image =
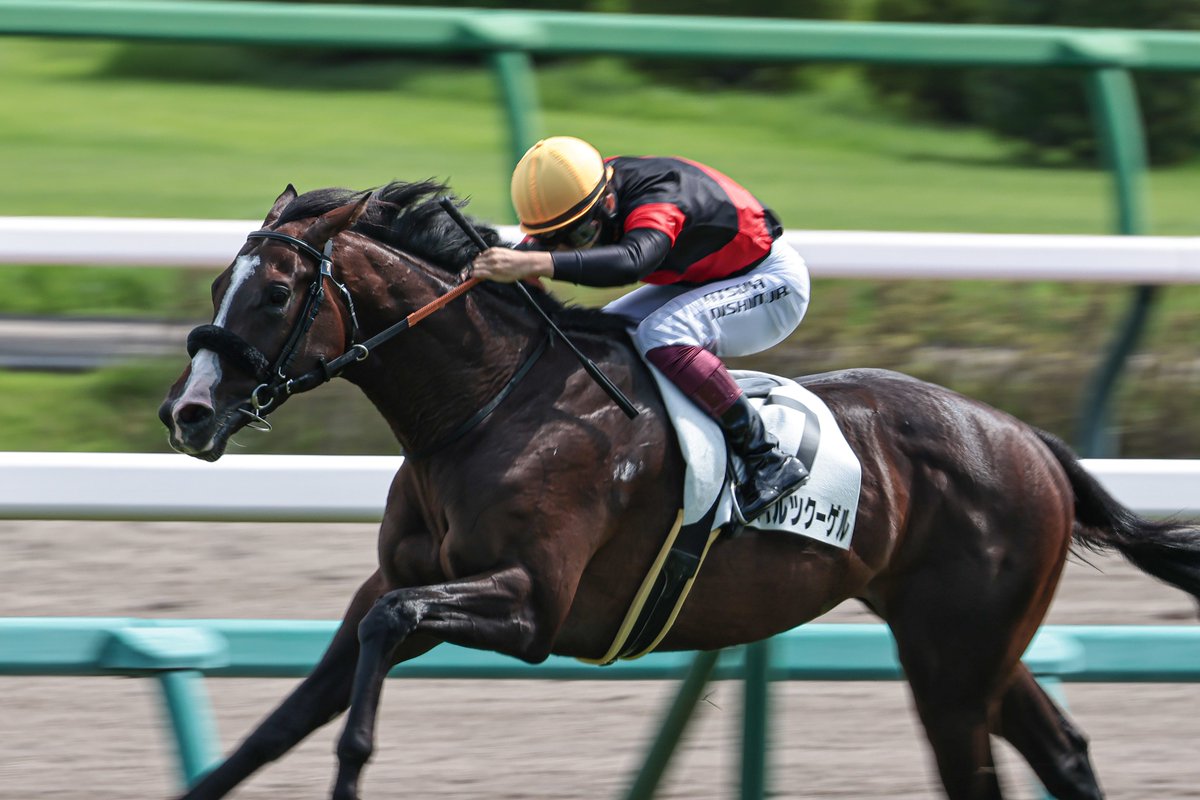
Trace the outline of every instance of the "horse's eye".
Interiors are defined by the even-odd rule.
[[[285,285],[275,284],[268,289],[267,296],[267,300],[271,305],[282,306],[287,303],[291,295],[290,290]]]

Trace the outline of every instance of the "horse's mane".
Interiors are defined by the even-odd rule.
[[[468,266],[478,252],[474,243],[445,212],[438,201],[447,196],[460,208],[467,204],[451,194],[447,185],[433,179],[415,182],[394,181],[374,190],[358,191],[341,188],[327,188],[310,191],[298,196],[285,207],[276,224],[315,217],[362,198],[370,191],[374,196],[352,230],[387,245],[406,252],[453,276]],[[531,291],[536,301],[562,325],[577,330],[619,335],[624,332],[624,320],[596,309],[564,305],[547,291]],[[481,286],[491,293],[511,303],[520,304],[525,302],[514,286],[485,281]],[[501,238],[495,228],[468,217],[471,224],[489,246],[501,244]]]
[[[395,181],[374,190],[356,191],[340,188],[327,188],[310,191],[298,196],[283,210],[277,224],[319,216],[333,209],[360,199],[370,191],[374,198],[352,229],[377,241],[405,251],[451,273],[457,273],[468,265],[477,252],[475,246],[438,204],[440,197],[450,197],[459,206],[466,205],[450,194],[447,185],[431,180],[416,182]],[[500,244],[500,237],[495,228],[470,220],[488,245]]]

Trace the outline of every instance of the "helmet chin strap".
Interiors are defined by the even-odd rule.
[[[601,225],[600,235],[596,244],[608,244],[615,243],[620,237],[620,231],[618,227],[616,195],[610,184],[606,190],[604,196],[600,199],[596,213]]]

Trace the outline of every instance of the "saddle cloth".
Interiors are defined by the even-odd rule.
[[[731,374],[759,411],[768,430],[779,440],[782,449],[797,456],[811,472],[809,480],[801,489],[771,506],[746,527],[788,533],[808,537],[842,549],[850,549],[861,485],[861,466],[824,401],[794,381],[761,372],[731,370]],[[686,462],[683,517],[684,526],[706,518],[715,507],[714,529],[736,522],[734,516],[733,484],[731,480],[743,474],[739,458],[727,452],[725,439],[717,423],[691,401],[657,369],[652,368]]]

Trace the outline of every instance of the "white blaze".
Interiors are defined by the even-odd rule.
[[[222,375],[217,355],[208,349],[200,349],[192,359],[190,375],[176,403],[176,408],[189,402],[211,403],[212,389],[221,380]],[[229,286],[222,299],[221,304],[212,324],[223,328],[235,297],[242,285],[252,277],[260,263],[259,256],[239,256],[234,264]]]

